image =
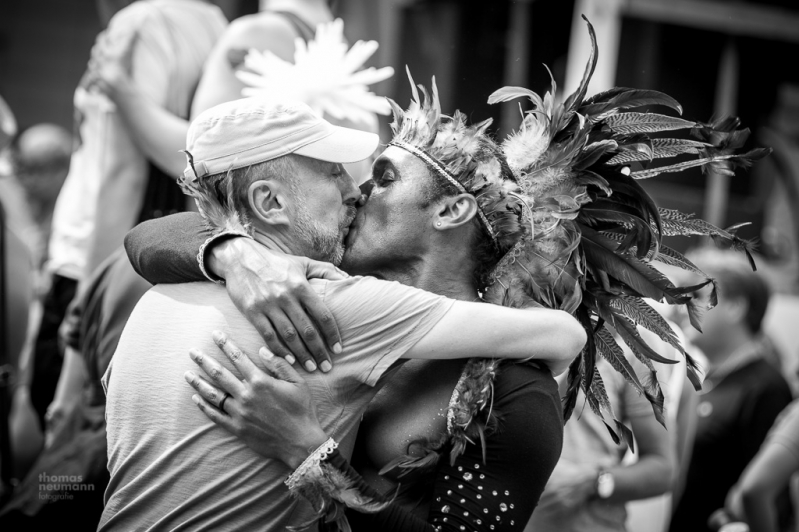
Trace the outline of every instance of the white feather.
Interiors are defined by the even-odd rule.
[[[236,72],[236,76],[247,86],[242,91],[242,96],[259,96],[273,101],[298,100],[307,104],[320,116],[326,114],[337,119],[345,119],[376,127],[375,113],[386,115],[390,114],[390,106],[386,100],[369,91],[368,86],[392,77],[394,70],[390,67],[360,69],[379,47],[376,41],[357,41],[349,50],[343,35],[343,21],[337,18],[335,21],[317,26],[315,38],[307,43],[298,38],[295,42],[294,64],[281,59],[271,52],[251,49],[245,59],[244,65],[248,70]]]
[[[535,163],[546,150],[550,141],[545,122],[546,118],[536,113],[532,113],[527,115],[519,131],[507,138],[503,144],[503,150],[506,156],[508,163],[516,176]]]

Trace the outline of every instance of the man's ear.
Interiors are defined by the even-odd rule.
[[[477,214],[477,207],[476,198],[469,194],[458,194],[460,195],[446,198],[441,202],[434,218],[434,228],[442,230],[446,229],[450,229],[462,226],[470,222]]]
[[[254,217],[269,225],[276,226],[280,225],[289,226],[290,222],[287,210],[289,203],[288,189],[283,183],[273,180],[259,180],[251,183],[248,189],[248,198],[249,206]]]

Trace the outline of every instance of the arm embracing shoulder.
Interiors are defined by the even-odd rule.
[[[181,283],[207,280],[199,266],[197,259],[199,249],[211,235],[198,213],[181,213],[152,220],[139,224],[130,231],[125,238],[125,249],[136,272],[152,284],[165,283]]]
[[[490,304],[457,301],[438,323],[406,353],[405,358],[437,359],[464,358],[492,356],[499,358],[522,359],[535,359],[547,364],[554,375],[564,372],[573,358],[578,355],[586,341],[586,333],[577,320],[564,311],[539,308],[527,309],[513,309]]]

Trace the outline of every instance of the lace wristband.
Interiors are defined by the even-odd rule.
[[[206,251],[210,245],[215,244],[224,239],[239,236],[248,238],[252,238],[252,236],[244,231],[232,230],[225,230],[213,235],[206,240],[200,247],[197,255],[197,259],[199,267],[204,276],[210,281],[218,284],[225,285],[225,280],[212,275],[206,268],[205,263],[205,259]]]
[[[332,438],[331,437],[310,454],[284,482],[289,490],[295,490],[304,477],[314,468],[319,467],[320,463],[326,459],[338,447],[338,443]]]
[[[318,448],[286,479],[285,483],[293,497],[302,497],[310,503],[316,514],[312,521],[293,527],[289,527],[290,531],[304,530],[316,523],[325,523],[327,530],[336,530],[345,531],[350,530],[345,513],[347,507],[363,513],[375,513],[385,508],[390,502],[366,484],[337,451],[338,444],[331,438]]]

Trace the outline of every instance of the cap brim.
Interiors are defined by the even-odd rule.
[[[377,148],[379,143],[379,138],[377,134],[331,125],[332,133],[324,138],[315,141],[295,150],[294,153],[318,160],[337,163],[352,163],[364,160],[371,156]]]

